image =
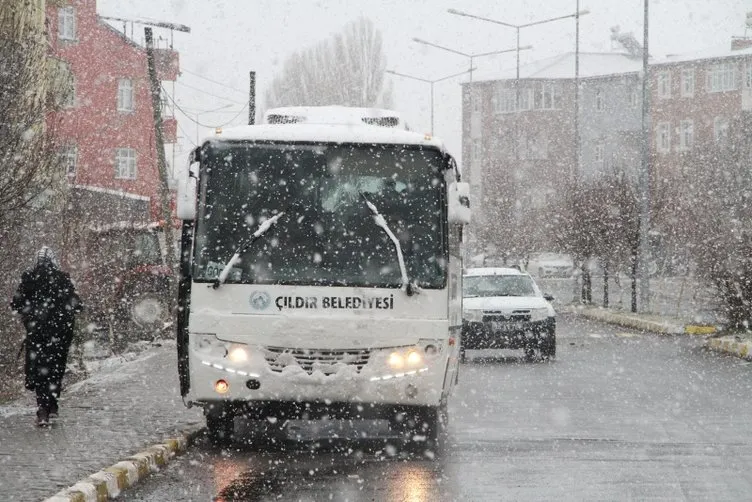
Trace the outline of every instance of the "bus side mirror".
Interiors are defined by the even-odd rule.
[[[197,181],[195,177],[190,172],[190,167],[181,177],[178,182],[177,189],[176,212],[177,218],[182,220],[191,221],[195,219],[196,215]]]
[[[469,199],[470,189],[469,184],[465,182],[455,182],[448,185],[448,219],[450,224],[466,225],[470,223],[471,217],[470,203]]]

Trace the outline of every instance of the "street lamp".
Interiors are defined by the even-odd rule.
[[[391,70],[385,70],[386,73],[430,84],[430,96],[431,122],[430,131],[433,136],[434,129],[434,84],[446,80],[463,75],[466,73],[471,72],[476,68],[470,68],[470,69],[457,73],[432,80],[423,78],[401,73]]]
[[[523,50],[527,50],[533,48],[530,45],[514,48],[481,53],[476,53],[470,54],[440,45],[418,38],[413,38],[414,42],[429,46],[452,53],[469,58],[470,62],[470,70],[468,70],[470,82],[472,82],[472,78],[473,62],[474,58],[487,56]]]
[[[200,127],[210,127],[204,125],[200,123],[199,118],[202,114],[215,112],[229,108],[233,106],[232,104],[227,104],[218,108],[209,110],[205,110],[199,111],[195,113],[196,131],[196,144],[198,147],[200,139],[199,136]]]
[[[518,81],[520,77],[520,52],[522,48],[520,45],[520,29],[570,18],[578,18],[589,13],[588,10],[578,10],[575,13],[531,22],[522,24],[516,24],[508,23],[467,13],[466,12],[453,9],[448,9],[448,13],[452,14],[472,18],[512,28],[516,30],[516,50],[517,54],[516,69],[516,77]]]

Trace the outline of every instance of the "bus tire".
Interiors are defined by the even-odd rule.
[[[406,449],[411,453],[419,456],[433,459],[439,456],[443,450],[448,422],[448,414],[445,402],[436,407],[419,407],[401,414],[400,427],[404,432],[403,436],[406,441]]]
[[[207,435],[209,440],[213,445],[220,446],[225,446],[231,444],[234,438],[234,414],[228,410],[219,407],[215,409],[207,410],[205,417],[206,421]]]

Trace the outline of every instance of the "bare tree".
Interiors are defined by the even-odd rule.
[[[0,226],[6,224],[12,213],[24,208],[48,186],[60,163],[56,150],[50,125],[45,124],[45,116],[55,98],[51,67],[52,63],[48,60],[44,41],[31,37],[19,40],[7,37],[0,37],[0,167]]]
[[[730,129],[738,134],[723,140],[698,146],[685,157],[685,169],[683,173],[676,173],[667,184],[681,188],[674,191],[674,203],[670,223],[671,237],[687,246],[698,267],[698,275],[716,287],[720,301],[720,308],[732,328],[749,329],[752,322],[752,223],[752,175],[749,170],[749,160],[752,147],[748,140],[752,125],[749,119],[741,119],[732,124]]]
[[[381,34],[367,18],[361,18],[345,26],[343,32],[308,49],[292,54],[286,61],[280,75],[276,77],[266,94],[266,107],[271,108],[281,106],[311,106],[332,105],[355,106],[387,106],[391,104],[391,88],[384,89],[384,71],[387,64],[383,50]]]

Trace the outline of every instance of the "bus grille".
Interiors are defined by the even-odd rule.
[[[265,359],[271,370],[275,372],[282,372],[285,367],[295,364],[311,375],[316,369],[328,375],[336,373],[343,365],[355,367],[358,374],[368,362],[370,357],[370,351],[357,349],[347,350],[303,349],[276,347],[266,347]]]

